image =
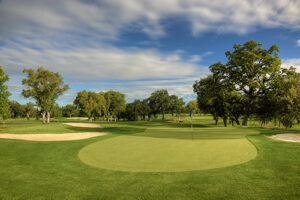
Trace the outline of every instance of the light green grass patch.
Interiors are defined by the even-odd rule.
[[[221,132],[222,129],[199,130],[179,129],[148,129],[143,133],[139,133],[132,135],[127,135],[93,143],[83,148],[79,153],[79,158],[85,163],[94,167],[121,171],[142,172],[174,172],[200,170],[226,167],[246,162],[256,157],[257,153],[256,149],[245,137],[245,132],[237,131],[240,129],[232,129],[232,132]],[[210,137],[215,139],[207,139]]]

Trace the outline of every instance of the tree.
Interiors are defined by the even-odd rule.
[[[275,99],[273,95],[272,101],[273,100],[272,104],[274,104],[276,108],[277,112],[272,114],[278,117],[281,123],[287,128],[291,128],[294,122],[294,121],[299,120],[300,114],[300,73],[297,73],[295,68],[291,67],[290,69],[282,69],[281,72],[280,76],[277,77],[277,81],[275,82],[275,86],[272,93],[276,95]]]
[[[154,112],[160,112],[162,115],[162,120],[164,120],[164,116],[165,114],[168,110],[170,106],[170,97],[167,90],[157,90],[153,92],[149,98],[149,103],[152,108],[153,108]]]
[[[179,97],[175,95],[171,95],[170,98],[170,102],[169,109],[172,114],[172,116],[173,116],[175,112],[180,119],[180,113],[182,113],[184,109],[185,102],[184,102],[183,98],[179,98]]]
[[[146,119],[147,114],[149,117],[150,111],[151,113],[150,107],[147,102],[147,99],[143,99],[145,100],[141,101],[141,105],[140,114],[141,115],[143,120],[145,121]]]
[[[205,113],[211,113],[217,126],[219,117],[222,117],[224,126],[227,126],[228,119],[237,119],[232,116],[239,117],[231,110],[234,104],[234,100],[237,94],[236,94],[227,87],[221,77],[217,75],[210,75],[205,78],[200,79],[200,81],[196,81],[194,85],[193,84],[194,91],[197,95],[197,100],[200,111],[201,109]],[[239,123],[238,119],[234,121],[236,121],[238,125]]]
[[[47,115],[47,123],[51,123],[50,122],[50,113],[51,109],[58,97],[62,95],[65,91],[69,89],[69,86],[63,82],[63,78],[61,77],[59,73],[55,73],[47,70],[40,66],[36,71],[32,69],[24,69],[23,72],[27,74],[27,78],[23,78],[22,84],[27,88],[22,91],[22,95],[26,98],[32,98],[36,100],[36,105],[40,107],[42,113],[43,121],[44,125],[46,122],[46,113]]]
[[[107,112],[106,103],[103,93],[98,93],[84,90],[82,91],[77,93],[76,100],[75,98],[74,103],[81,111],[83,113],[89,118],[89,121],[92,121],[92,118],[96,119],[95,118],[104,114]]]
[[[4,124],[4,120],[8,118],[10,116],[9,99],[8,97],[11,95],[9,91],[8,90],[8,86],[4,84],[9,80],[9,76],[6,74],[5,73],[2,67],[0,65],[0,114],[3,120],[3,126]]]
[[[126,108],[126,105],[125,94],[122,94],[122,93],[110,90],[111,91],[106,92],[104,95],[106,102],[106,104],[108,115],[107,119],[112,121],[112,117],[116,118],[114,119],[116,120],[122,112],[124,112]]]
[[[147,103],[146,100],[140,101],[142,100],[133,100],[135,101],[131,103],[127,103],[125,112],[122,113],[122,118],[132,121],[136,121],[140,119],[139,118],[140,116],[142,120],[146,120],[146,116],[149,114],[150,110],[150,108]]]
[[[192,100],[188,102],[186,106],[186,111],[190,113],[190,112],[196,114],[196,113],[200,113],[200,109],[199,111],[197,100]]]
[[[24,110],[27,120],[31,119],[29,118],[36,115],[37,113],[37,111],[35,107],[35,104],[34,104],[30,102],[28,102],[25,106]]]
[[[25,111],[25,107],[16,101],[10,101],[10,107],[11,117],[14,118],[22,117],[24,115]]]
[[[75,106],[71,104],[67,104],[66,106],[62,107],[63,116],[71,118],[73,114],[74,115],[76,111],[76,106]]]
[[[217,92],[216,81],[212,75],[210,75],[206,77],[199,80],[201,81],[196,81],[193,86],[194,90],[194,91],[197,95],[197,100],[199,109],[203,112],[207,114],[208,113],[212,114],[213,117],[216,125],[218,124],[218,120],[220,116],[220,113],[218,108],[219,106],[217,101],[216,100],[217,95],[216,92]]]
[[[250,115],[254,113],[254,103],[256,102],[263,90],[269,89],[271,84],[277,76],[280,70],[281,61],[278,55],[279,49],[277,45],[273,45],[267,50],[262,48],[262,44],[257,42],[253,40],[251,40],[242,45],[238,44],[234,44],[232,52],[228,51],[225,53],[228,60],[227,64],[222,66],[221,62],[211,66],[210,69],[213,74],[221,76],[223,80],[227,82],[227,86],[234,88],[237,91],[243,93],[244,114],[243,125],[247,125],[248,119]]]

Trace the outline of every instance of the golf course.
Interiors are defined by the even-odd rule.
[[[98,132],[109,133],[104,135],[83,139],[64,141],[30,141],[19,139],[0,139],[0,199],[300,199],[300,143],[274,140],[265,136],[286,133],[299,134],[299,126],[292,129],[272,129],[252,127],[228,127],[216,126],[210,116],[201,115],[196,117],[193,123],[189,122],[175,123],[169,120],[163,121],[159,120],[130,122],[126,121],[113,122],[101,121],[93,122],[63,119],[44,125],[35,120],[12,119],[6,122],[6,127],[0,129],[0,134],[7,133],[16,135],[35,134],[50,134],[54,135]],[[76,123],[86,125],[85,127],[71,126]]]

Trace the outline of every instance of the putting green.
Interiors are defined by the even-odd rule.
[[[133,135],[126,135],[93,143],[80,150],[79,157],[83,162],[94,167],[120,171],[143,172],[173,172],[199,170],[218,168],[234,165],[246,162],[256,157],[257,153],[256,148],[242,134],[239,138],[231,139],[224,139],[224,135],[222,139],[198,139],[202,131],[195,131],[193,138],[189,137],[184,139],[177,139],[170,137],[170,132],[178,134],[178,130],[167,130],[167,137],[154,137],[161,131],[161,136],[165,135],[163,130],[158,130],[150,129],[144,133]],[[204,135],[207,134],[207,130],[202,132]],[[183,131],[186,136],[188,133]],[[213,133],[216,131],[210,131]]]

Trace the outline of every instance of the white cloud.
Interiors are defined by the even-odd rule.
[[[178,0],[128,0],[124,1],[116,0],[103,0],[85,1],[75,0],[65,1],[57,0],[47,1],[29,0],[25,1],[19,0],[5,0],[1,2],[0,11],[0,16],[1,36],[7,38],[13,38],[16,34],[25,36],[46,37],[50,37],[57,33],[64,34],[69,34],[69,36],[80,35],[92,35],[93,39],[117,39],[121,31],[126,31],[135,30],[143,32],[154,38],[160,37],[165,35],[164,27],[161,21],[171,16],[184,16],[192,25],[192,32],[196,35],[199,33],[208,31],[225,32],[230,32],[242,34],[255,30],[258,27],[284,27],[290,29],[300,29],[300,1],[296,0],[267,0],[263,1],[259,0],[246,0],[242,1],[238,0],[212,0],[208,1],[204,0],[188,0],[184,1]]]
[[[99,48],[82,48],[63,50],[52,49],[40,50],[25,47],[13,48],[4,48],[0,49],[0,59],[5,70],[11,74],[20,74],[24,68],[36,68],[39,66],[43,66],[50,70],[60,72],[64,77],[82,80],[127,80],[150,79],[161,79],[178,78],[198,74],[202,71],[207,69],[198,65],[190,64],[183,61],[178,53],[165,54],[152,49],[153,50],[133,49],[121,49],[109,46]]]
[[[214,53],[210,51],[205,52],[204,54],[198,55],[191,55],[189,60],[188,61],[192,63],[198,63],[202,61],[204,57],[208,56]]]
[[[282,67],[287,68],[291,67],[292,66],[296,68],[296,71],[300,73],[300,58],[291,58],[289,59],[283,59],[282,62]]]
[[[299,48],[300,46],[300,38],[299,40],[297,40],[296,44]]]

